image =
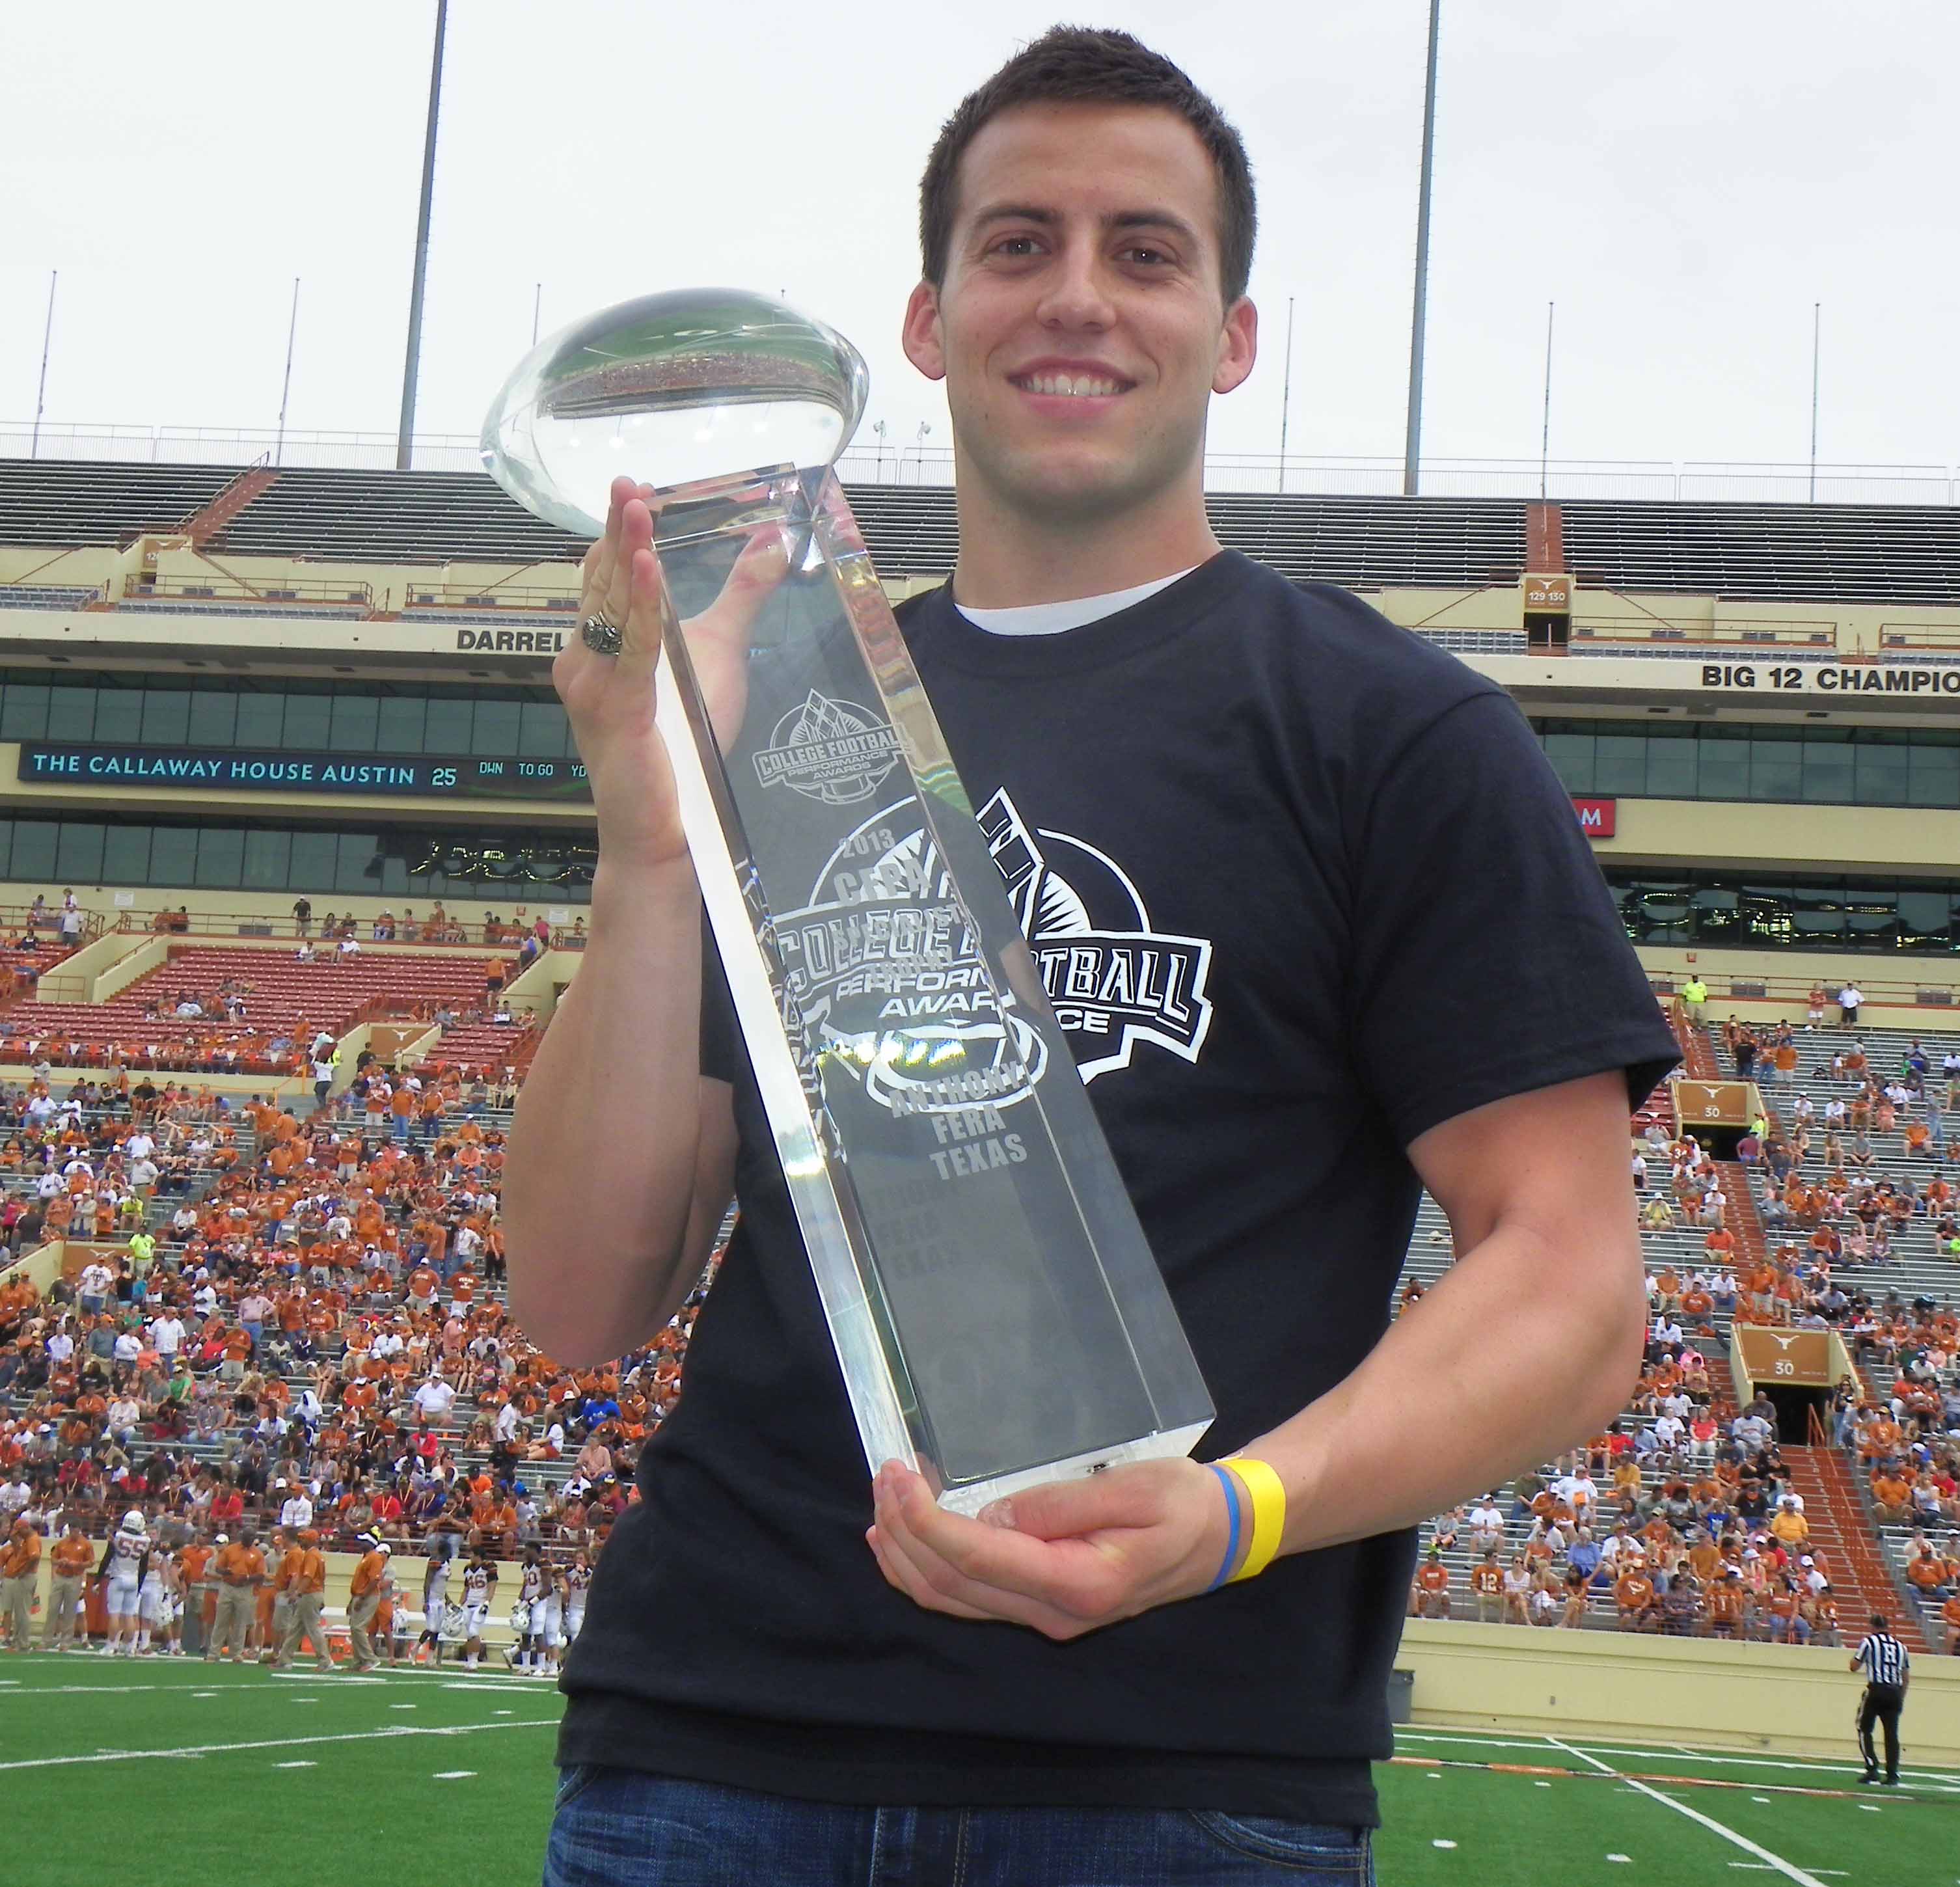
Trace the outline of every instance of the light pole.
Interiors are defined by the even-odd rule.
[[[448,0],[438,0],[408,333],[396,462],[396,469],[406,470],[410,466],[415,409],[418,367],[425,291],[444,46]]]
[[[1548,496],[1549,415],[1551,399],[1553,323],[1555,303],[1548,302],[1545,348],[1545,358],[1541,457],[1541,500]]]
[[[41,358],[36,410],[30,443],[30,458],[37,457],[39,434],[43,413],[51,339],[52,321],[59,271],[51,271],[49,291],[44,329],[43,347]]]
[[[1821,301],[1813,304],[1813,361],[1809,493],[1810,501],[1815,502],[1818,428],[1819,372],[1821,335]]]
[[[294,278],[285,364],[273,463],[276,466],[282,463],[283,435],[285,431],[301,279]]]
[[[1290,372],[1293,352],[1294,298],[1289,297],[1284,369],[1283,383],[1281,425],[1280,434],[1278,489],[1284,495],[1286,479],[1286,463],[1290,411]]]
[[[876,452],[877,476],[882,482],[882,457],[889,431],[889,425],[886,421],[881,419],[873,425],[872,431],[877,441]]]
[[[1403,482],[1404,495],[1416,495],[1418,488],[1427,291],[1440,0],[1430,0],[1422,151],[1420,174],[1416,262]]]

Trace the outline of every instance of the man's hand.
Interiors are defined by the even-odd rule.
[[[874,1483],[876,1522],[865,1535],[888,1582],[925,1608],[968,1619],[1005,1621],[1028,1626],[1056,1640],[1069,1640],[1105,1625],[1206,1591],[1219,1574],[1230,1528],[1224,1488],[1210,1465],[1183,1459],[1140,1463],[1021,1491],[985,1510],[985,1519],[970,1518],[940,1509],[924,1479],[896,1462],[887,1462]],[[1252,1502],[1241,1485],[1239,1560],[1250,1543]]]

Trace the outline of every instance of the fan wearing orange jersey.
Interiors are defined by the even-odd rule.
[[[1615,1586],[1615,1595],[1618,1612],[1618,1626],[1622,1631],[1656,1628],[1658,1624],[1653,1583],[1644,1572],[1635,1567],[1622,1574]]]
[[[1707,1608],[1711,1635],[1731,1638],[1741,1637],[1744,1622],[1745,1595],[1739,1574],[1733,1567],[1727,1567],[1707,1586]]]
[[[1410,1616],[1448,1618],[1451,1616],[1449,1570],[1440,1558],[1440,1549],[1432,1547],[1414,1576],[1410,1598]]]

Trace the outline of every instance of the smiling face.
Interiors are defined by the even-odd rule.
[[[975,481],[996,503],[1021,513],[1094,520],[1140,508],[1181,484],[1199,491],[1206,412],[1211,395],[1235,388],[1252,369],[1256,319],[1249,300],[1224,307],[1219,274],[1217,181],[1210,158],[1192,129],[1171,111],[1146,106],[1022,106],[990,120],[960,161],[956,213],[943,284],[920,283],[908,305],[904,338],[908,357],[929,377],[945,380],[962,479]]]

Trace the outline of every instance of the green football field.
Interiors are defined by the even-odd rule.
[[[296,1870],[310,1887],[365,1887],[391,1878],[467,1879],[473,1887],[536,1887],[551,1805],[553,1733],[562,1701],[549,1684],[497,1671],[324,1676],[175,1660],[30,1654],[0,1657],[0,1799],[8,1828],[52,1837],[92,1827],[116,1841],[116,1873],[150,1887],[199,1887],[240,1877],[235,1860]],[[1856,1765],[1830,1761],[1424,1728],[1400,1732],[1396,1761],[1377,1769],[1386,1825],[1377,1839],[1377,1873],[1385,1887],[1454,1882],[1484,1887],[1572,1887],[1659,1877],[1674,1887],[1736,1887],[1745,1873],[1822,1887],[1939,1887],[1960,1878],[1960,1776],[1912,1767],[1898,1790],[1860,1789]],[[10,1887],[70,1887],[79,1866],[110,1850],[64,1838],[9,1841],[0,1876]]]

